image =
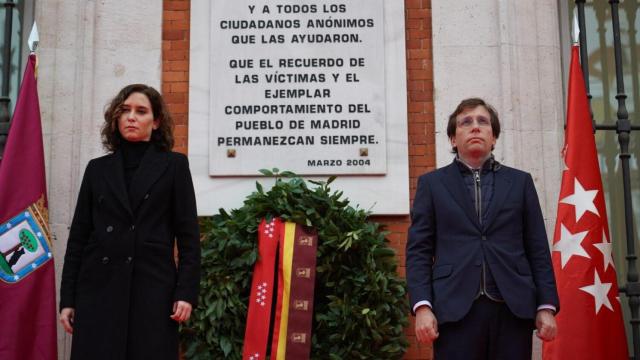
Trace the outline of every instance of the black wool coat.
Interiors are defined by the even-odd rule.
[[[147,150],[132,180],[129,196],[125,185],[122,153],[119,151],[90,161],[85,171],[68,240],[62,277],[60,308],[70,307],[75,309],[74,329],[72,345],[72,359],[178,359],[178,324],[170,318],[174,301],[184,300],[196,307],[200,272],[200,248],[195,196],[187,158],[179,153],[160,151],[152,145]],[[178,250],[177,265],[174,257],[174,245]]]

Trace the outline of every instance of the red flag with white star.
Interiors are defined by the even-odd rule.
[[[569,79],[567,121],[564,152],[565,167],[562,178],[552,252],[552,257],[560,301],[561,312],[556,316],[558,331],[556,339],[543,345],[543,358],[547,360],[574,359],[593,359],[628,360],[628,353],[615,267],[611,256],[612,248],[608,225],[603,190],[585,85],[579,62],[578,47],[573,45]]]

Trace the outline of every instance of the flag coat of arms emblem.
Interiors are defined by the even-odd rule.
[[[0,280],[9,283],[18,282],[52,258],[47,221],[46,210],[44,206],[44,199],[42,199],[0,226]]]

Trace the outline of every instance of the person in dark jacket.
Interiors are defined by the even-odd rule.
[[[516,360],[531,359],[533,328],[543,341],[553,340],[557,331],[554,315],[560,308],[544,222],[532,177],[528,173],[499,164],[491,154],[501,130],[497,112],[481,98],[470,98],[462,101],[449,118],[447,133],[456,156],[452,164],[421,176],[419,180],[414,201],[406,251],[407,280],[412,310],[416,314],[415,329],[417,340],[422,343],[434,343],[435,359]]]
[[[200,272],[200,243],[194,190],[186,156],[171,151],[173,144],[173,121],[161,96],[154,88],[141,84],[133,84],[123,88],[107,107],[102,132],[103,145],[110,154],[90,161],[85,170],[70,231],[63,268],[60,295],[60,320],[67,333],[73,333],[71,359],[178,359],[178,324],[189,319],[198,297]]]

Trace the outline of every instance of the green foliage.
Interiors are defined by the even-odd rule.
[[[200,300],[191,320],[181,330],[186,359],[241,359],[253,265],[257,259],[257,229],[261,219],[279,216],[286,220],[315,227],[318,231],[318,249],[311,359],[400,359],[409,345],[402,329],[407,325],[408,305],[406,299],[406,284],[397,276],[395,253],[388,245],[379,224],[367,221],[368,213],[364,210],[351,207],[340,191],[331,192],[329,185],[336,177],[331,177],[325,182],[308,181],[315,186],[309,189],[306,181],[289,172],[279,173],[277,169],[260,171],[267,176],[277,176],[275,185],[267,193],[258,182],[255,191],[246,199],[243,207],[228,213],[221,208],[219,214],[202,220],[204,239],[202,246],[202,274]]]

